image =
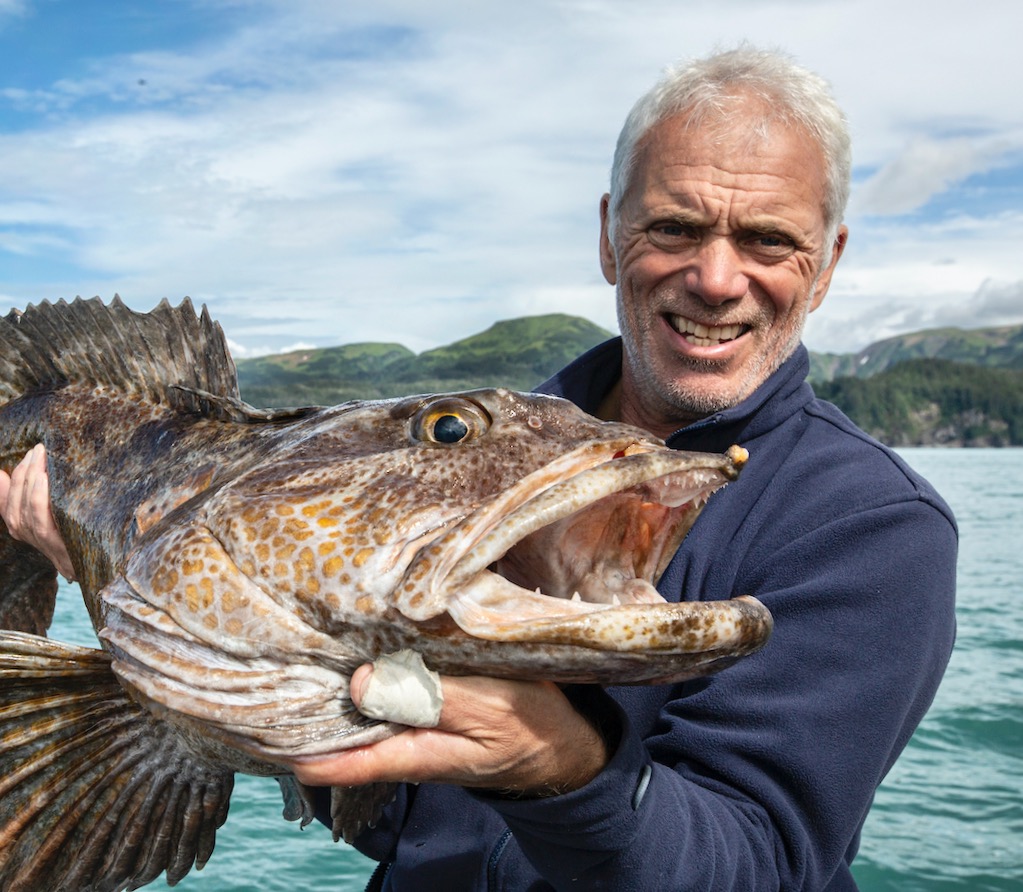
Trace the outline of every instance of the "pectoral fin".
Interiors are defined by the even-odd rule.
[[[330,787],[329,813],[335,843],[342,838],[350,844],[363,830],[373,827],[382,814],[383,808],[394,800],[397,787],[395,783],[382,782],[352,787]],[[302,828],[312,822],[316,816],[318,796],[327,792],[301,783],[292,774],[276,778],[280,784],[284,805],[283,815],[286,820],[299,821]],[[320,806],[326,808],[325,800]]]
[[[32,635],[4,631],[0,633],[0,889],[11,892],[90,890],[97,892],[141,887],[166,871],[168,883],[175,884],[195,865],[200,869],[212,853],[216,829],[225,822],[234,773],[200,763],[185,747],[171,726],[157,721],[128,697],[110,669],[110,658],[102,651],[65,645]]]

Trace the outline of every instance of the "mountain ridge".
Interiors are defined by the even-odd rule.
[[[854,354],[810,353],[810,380],[823,398],[831,400],[865,430],[894,445],[1023,445],[1023,431],[1016,420],[1023,412],[1023,325],[971,329],[938,328],[898,335],[871,344]],[[375,399],[419,393],[467,390],[490,385],[529,391],[581,353],[612,336],[610,332],[579,316],[547,314],[498,321],[482,332],[418,354],[400,344],[371,342],[302,350],[236,361],[243,398],[258,406],[330,405],[354,399]]]

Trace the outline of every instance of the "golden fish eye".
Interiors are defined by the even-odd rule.
[[[463,444],[479,437],[489,428],[490,420],[480,406],[467,400],[454,398],[443,398],[427,404],[420,409],[412,420],[412,435],[417,441],[448,445]]]

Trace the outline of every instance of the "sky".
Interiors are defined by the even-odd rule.
[[[851,352],[894,334],[940,326],[977,327],[1023,323],[1023,57],[1023,5],[1017,0],[520,0],[373,0],[0,0],[0,311],[50,299],[117,295],[140,312],[189,296],[221,322],[236,357],[362,341],[398,342],[418,352],[479,332],[501,319],[551,312],[573,313],[617,331],[613,290],[599,273],[597,213],[618,131],[632,103],[674,62],[747,42],[784,51],[829,80],[850,121],[855,151],[848,245],[824,305],[810,317],[804,340],[813,351]]]

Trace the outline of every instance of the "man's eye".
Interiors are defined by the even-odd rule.
[[[656,244],[663,245],[677,245],[691,242],[699,237],[693,227],[674,221],[664,221],[655,224],[649,228],[650,239]]]
[[[751,251],[770,257],[785,257],[794,252],[795,246],[789,237],[775,233],[762,233],[751,235],[745,242]]]

